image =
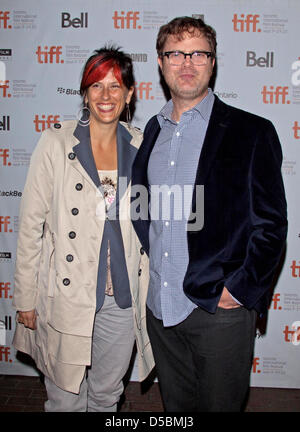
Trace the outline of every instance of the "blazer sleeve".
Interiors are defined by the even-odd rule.
[[[27,311],[34,309],[36,304],[37,290],[37,282],[42,243],[43,230],[45,221],[50,209],[52,199],[53,181],[52,142],[50,136],[52,132],[48,129],[42,133],[41,137],[35,149],[32,154],[29,168],[21,200],[19,219],[19,230],[17,248],[15,275],[15,283],[13,299],[13,306],[18,310]]]
[[[282,152],[280,143],[275,129],[271,122],[266,119],[257,136],[251,162],[248,181],[250,204],[250,219],[252,228],[247,246],[246,256],[242,266],[225,281],[225,285],[233,297],[249,309],[253,308],[262,296],[270,289],[285,243],[287,232],[287,207],[281,171],[282,157]]]

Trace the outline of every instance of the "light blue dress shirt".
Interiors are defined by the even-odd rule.
[[[214,101],[214,96],[210,88],[207,96],[192,109],[183,113],[178,123],[171,119],[173,104],[171,100],[166,104],[157,116],[161,129],[149,160],[148,169],[148,180],[151,194],[150,205],[151,221],[149,234],[150,248],[150,277],[147,304],[155,317],[162,320],[164,326],[173,326],[183,321],[197,306],[186,297],[183,291],[183,282],[189,260],[187,237],[187,223],[191,208],[192,196],[199,159]]]

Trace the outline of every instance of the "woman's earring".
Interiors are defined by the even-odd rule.
[[[83,106],[79,111],[77,117],[79,125],[84,127],[89,126],[90,122],[90,111],[87,105]]]
[[[125,104],[126,114],[126,121],[128,124],[129,126],[131,122],[131,117],[130,108],[128,103]]]

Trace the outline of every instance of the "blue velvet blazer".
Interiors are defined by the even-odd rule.
[[[195,231],[187,231],[189,254],[189,263],[185,276],[183,286],[184,292],[195,304],[211,313],[215,312],[224,286],[241,303],[247,308],[263,313],[267,310],[274,276],[284,248],[287,232],[287,212],[285,195],[281,172],[282,154],[280,143],[274,127],[270,121],[260,117],[227,105],[216,97],[198,165],[195,185],[204,185],[204,223],[202,229]],[[143,142],[133,163],[132,185],[141,184],[148,188],[147,169],[149,158],[160,129],[156,115],[146,125]],[[136,232],[146,252],[149,253],[149,224],[148,209],[143,208],[139,219],[133,221]],[[191,210],[196,211],[195,188]]]

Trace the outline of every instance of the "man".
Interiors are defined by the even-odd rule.
[[[267,120],[229,106],[219,100],[208,86],[212,75],[216,56],[216,39],[214,30],[199,19],[183,17],[175,19],[160,28],[157,40],[158,64],[171,93],[171,99],[160,112],[149,121],[145,129],[143,143],[134,162],[132,179],[133,186],[142,185],[150,192],[150,220],[145,217],[145,208],[141,209],[141,217],[134,221],[134,226],[143,246],[150,259],[150,279],[147,302],[147,326],[154,355],[164,406],[167,411],[241,411],[248,390],[255,335],[256,315],[266,313],[272,279],[283,249],[287,231],[286,204],[281,172],[282,152],[274,126]],[[171,212],[169,217],[163,217],[162,207],[166,197],[158,205],[154,187],[169,187],[170,209],[176,210],[180,201],[173,193],[175,186],[186,192],[188,185],[193,185],[193,194],[184,194],[185,209],[190,208],[191,217],[179,218]],[[198,192],[200,185],[204,186],[203,206],[199,208]],[[159,206],[159,217],[153,218],[153,210]]]

